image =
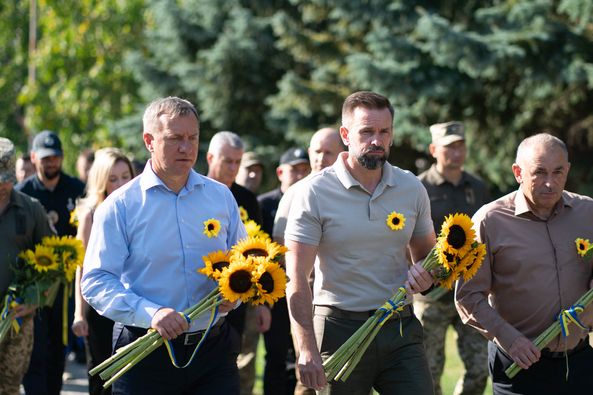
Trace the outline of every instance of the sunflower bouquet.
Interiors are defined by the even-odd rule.
[[[209,311],[211,312],[209,324],[201,341],[196,347],[190,360],[184,366],[178,366],[173,355],[169,341],[165,341],[157,331],[149,328],[148,333],[126,346],[116,350],[114,355],[90,371],[90,375],[98,374],[105,382],[104,387],[107,388],[122,375],[163,344],[167,347],[172,362],[176,367],[183,368],[190,364],[216,320],[219,305],[224,301],[250,303],[255,305],[265,303],[272,304],[285,295],[286,277],[284,271],[277,262],[286,251],[285,247],[273,242],[268,238],[248,237],[238,243],[229,251],[215,251],[203,257],[204,267],[197,270],[217,283],[217,287],[195,305],[185,310],[182,314],[189,323]]]
[[[83,264],[84,248],[82,242],[69,236],[58,237],[53,235],[42,239],[41,243],[30,249],[21,252],[18,256],[16,262],[11,268],[14,274],[13,282],[9,287],[0,315],[0,343],[11,327],[18,332],[21,323],[10,314],[10,309],[19,304],[27,304],[41,306],[52,306],[62,284],[68,289],[64,294],[63,314],[67,318],[67,299],[77,267]],[[63,341],[67,343],[67,320],[64,319]]]
[[[593,289],[588,289],[570,308],[561,310],[557,316],[556,321],[552,324],[532,342],[541,352],[554,338],[561,334],[565,337],[569,335],[569,325],[572,323],[582,329],[590,331],[590,328],[586,327],[579,319],[579,315],[593,300]],[[577,254],[582,258],[589,261],[593,255],[593,245],[588,239],[578,238],[575,241]],[[515,362],[505,370],[505,374],[511,379],[517,375],[521,368]]]
[[[486,253],[485,245],[476,241],[471,219],[465,214],[454,214],[447,217],[443,223],[436,244],[429,253],[422,264],[423,268],[432,273],[437,285],[447,289],[451,289],[455,281],[462,276],[466,281],[475,274],[480,266]],[[326,375],[328,381],[335,380],[346,381],[384,324],[395,314],[399,314],[403,309],[406,303],[407,291],[402,285],[395,294],[376,310],[374,314],[329,358],[323,364]],[[387,218],[387,227],[393,231],[397,231],[403,229],[405,225],[405,216],[393,211]]]

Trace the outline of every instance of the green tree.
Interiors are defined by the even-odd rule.
[[[38,31],[39,39],[33,61],[37,70],[35,83],[23,85],[20,91],[19,104],[26,109],[26,124],[34,133],[44,129],[54,130],[61,136],[66,154],[65,161],[68,168],[72,169],[77,153],[82,147],[120,144],[108,131],[109,120],[120,118],[132,111],[137,100],[137,86],[131,75],[123,66],[122,60],[124,52],[138,42],[138,34],[142,26],[143,1],[139,0],[120,1],[116,0],[91,0],[69,1],[45,0],[38,3]]]

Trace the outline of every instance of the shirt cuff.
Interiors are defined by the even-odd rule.
[[[143,300],[139,305],[136,311],[134,319],[133,326],[144,328],[151,328],[152,317],[156,314],[157,311],[163,307],[151,302],[147,300]]]

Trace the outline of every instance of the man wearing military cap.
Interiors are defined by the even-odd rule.
[[[63,153],[61,141],[56,133],[47,130],[39,133],[35,136],[32,144],[31,159],[36,169],[36,173],[17,185],[16,189],[39,200],[46,210],[52,225],[59,236],[69,235],[76,236],[76,228],[70,224],[70,216],[75,207],[76,199],[82,195],[84,190],[84,184],[79,180],[62,172]],[[34,340],[34,346],[29,369],[23,382],[27,394],[38,394],[59,395],[62,385],[62,376],[65,364],[65,351],[62,339],[63,289],[60,289],[53,307],[44,307],[36,317]]]
[[[244,153],[241,159],[239,170],[235,180],[236,183],[246,188],[252,192],[257,194],[262,181],[264,169],[264,165],[259,156],[255,152],[249,151]]]
[[[15,166],[15,151],[13,143],[8,139],[0,137],[0,235],[0,252],[0,306],[4,301],[10,284],[13,278],[13,274],[9,267],[14,263],[19,252],[23,250],[34,248],[35,244],[40,243],[42,238],[52,234],[45,211],[38,201],[12,188],[16,181]],[[27,369],[33,345],[33,317],[36,306],[20,304],[10,309],[15,318],[20,318],[20,328],[18,333],[10,332],[0,345],[0,394],[18,394],[20,384]]]
[[[418,176],[427,190],[430,199],[432,220],[437,234],[445,217],[450,214],[465,213],[471,216],[481,206],[489,201],[487,188],[483,182],[463,169],[467,152],[463,123],[455,121],[430,125],[432,142],[429,146],[429,152],[436,161],[428,170]],[[488,377],[486,341],[478,332],[462,323],[453,303],[453,293],[449,292],[437,299],[440,289],[426,296],[416,297],[415,310],[424,328],[426,350],[433,380],[435,395],[441,395],[440,381],[445,361],[444,346],[446,331],[449,325],[453,326],[457,333],[457,342],[459,353],[464,365],[464,370],[455,388],[455,394],[482,394]]]

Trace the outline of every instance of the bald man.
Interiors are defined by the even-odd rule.
[[[593,376],[590,371],[593,364],[593,350],[589,344],[587,331],[572,325],[566,337],[559,335],[541,351],[533,343],[534,339],[554,322],[561,311],[569,309],[592,285],[593,261],[579,257],[575,244],[576,238],[590,238],[593,233],[593,199],[564,190],[570,166],[566,146],[561,140],[549,134],[541,133],[525,139],[518,147],[516,161],[511,167],[520,189],[480,208],[473,217],[474,226],[478,240],[486,244],[488,252],[481,267],[470,281],[458,283],[455,296],[457,309],[463,321],[475,328],[489,340],[488,349],[489,368],[495,395],[510,394],[564,394],[581,392],[587,388],[593,388]],[[590,328],[593,323],[593,309],[588,306],[580,316],[582,323]],[[504,372],[515,361],[523,370],[511,380]]]

